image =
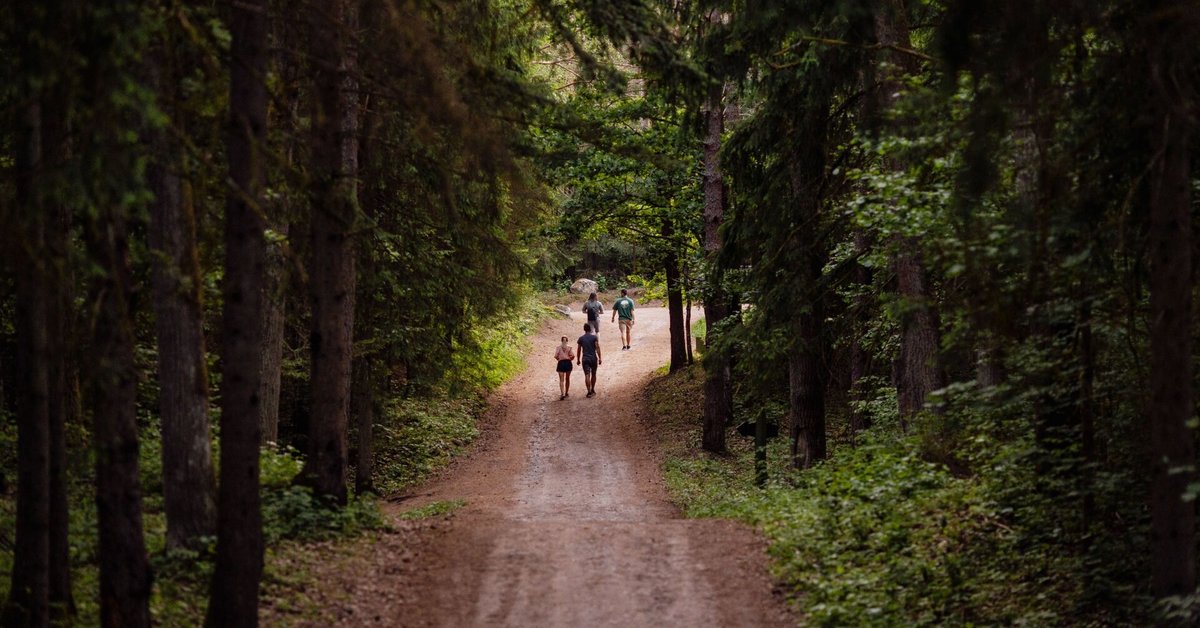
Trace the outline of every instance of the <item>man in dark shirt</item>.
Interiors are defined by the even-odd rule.
[[[592,333],[593,329],[590,324],[584,324],[584,334],[577,339],[577,363],[582,365],[585,379],[585,385],[588,391],[586,397],[593,397],[595,393],[596,368],[602,363],[602,356],[598,336]]]

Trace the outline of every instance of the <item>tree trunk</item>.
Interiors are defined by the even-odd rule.
[[[789,401],[792,445],[790,450],[795,468],[810,468],[815,462],[825,459],[827,454],[824,391],[824,381],[821,356],[821,322],[819,308],[814,307],[812,311],[800,315],[798,327],[799,343],[788,355]]]
[[[47,316],[50,305],[45,240],[46,224],[35,173],[42,167],[41,142],[41,109],[36,100],[24,107],[19,117],[16,152],[16,204],[14,224],[5,225],[4,231],[12,236],[5,248],[13,253],[11,262],[16,276],[16,356],[17,472],[16,526],[11,589],[4,615],[4,624],[19,626],[49,626],[50,552],[50,433],[48,364],[50,359]]]
[[[167,544],[169,548],[196,547],[215,531],[216,506],[208,411],[208,379],[200,297],[201,276],[199,268],[194,211],[180,171],[179,151],[165,129],[153,129],[150,143],[154,157],[147,169],[147,179],[155,198],[151,206],[150,244],[157,258],[152,269],[160,394],[164,506],[167,522]],[[158,88],[161,95],[173,87],[160,79]],[[168,103],[175,99],[167,94],[164,99]]]
[[[286,263],[282,246],[276,243],[268,244],[264,277],[263,346],[260,400],[261,400],[262,438],[264,442],[275,443],[279,437],[279,412],[282,377],[282,366],[285,317]],[[276,230],[285,237],[288,232],[289,226],[285,221]]]
[[[49,464],[50,480],[50,587],[49,596],[52,620],[63,622],[75,613],[74,597],[71,591],[66,429],[67,423],[73,423],[80,415],[77,384],[77,364],[73,357],[75,349],[70,313],[74,311],[68,237],[71,225],[71,212],[65,203],[56,198],[48,216],[50,222],[45,235],[50,277],[49,282],[51,293],[48,315],[50,360],[48,375],[50,434]],[[59,88],[46,101],[43,119],[44,171],[60,173],[67,156],[67,95]]]
[[[897,384],[901,426],[906,429],[913,416],[923,408],[930,392],[945,387],[939,355],[940,337],[936,318],[929,304],[929,293],[918,241],[914,238],[901,238],[896,241],[898,252],[893,261],[897,279],[897,288],[905,312],[901,319],[901,344]],[[911,44],[905,2],[901,0],[886,0],[875,16],[875,33],[878,44],[891,50],[888,61],[894,66],[893,74],[880,80],[877,97],[881,100],[880,113],[886,113],[895,103],[897,96],[903,89],[902,78],[915,72],[914,58],[896,51],[896,47],[908,49]],[[901,163],[890,165],[895,170],[904,169]]]
[[[261,440],[261,411],[260,400],[263,341],[262,307],[264,295],[265,249],[262,207],[266,159],[260,150],[267,138],[267,0],[246,0],[230,7],[231,52],[230,83],[229,175],[233,186],[227,201],[225,224],[225,266],[222,346],[221,445],[217,546],[206,623],[210,628],[257,625],[259,583],[263,566],[263,551],[259,456]]]
[[[732,416],[731,366],[727,352],[714,349],[714,341],[719,333],[717,329],[720,323],[729,313],[727,306],[728,297],[724,293],[721,275],[715,260],[722,246],[720,227],[723,221],[726,203],[724,182],[719,155],[724,124],[722,86],[714,86],[710,90],[705,117],[707,129],[703,144],[704,182],[704,250],[712,268],[704,300],[706,331],[704,402],[702,446],[707,451],[719,453],[726,451],[725,438],[726,427]]]
[[[923,409],[929,393],[945,386],[938,355],[940,340],[936,319],[927,302],[928,294],[923,267],[915,252],[918,247],[916,241],[906,240],[901,246],[907,251],[897,255],[894,261],[897,280],[897,289],[904,302],[903,307],[905,311],[901,318],[901,330],[900,378],[898,384],[899,406],[902,427],[906,429],[913,416]]]
[[[852,435],[856,435],[871,426],[871,416],[861,407],[866,397],[862,381],[870,372],[871,353],[863,346],[861,329],[855,329],[850,348],[849,399],[851,403],[849,422]],[[861,264],[856,264],[855,273],[855,281],[861,293],[854,298],[852,311],[856,321],[861,325],[868,318],[870,303],[866,293],[871,281],[870,270]],[[855,253],[863,254],[867,247],[866,237],[861,230],[856,230],[854,237]]]
[[[370,370],[369,358],[362,357],[355,360],[354,373],[353,411],[357,432],[355,490],[357,495],[376,492],[373,482],[373,468],[374,464],[373,439],[374,411],[375,400],[374,395],[374,384]]]
[[[93,261],[105,274],[95,281],[92,290],[93,332],[91,353],[93,357],[89,390],[94,423],[92,439],[95,449],[97,493],[98,561],[100,568],[100,617],[103,627],[150,626],[149,604],[151,577],[144,543],[136,409],[136,386],[139,378],[134,357],[135,340],[131,310],[132,278],[128,263],[129,249],[126,223],[120,208],[102,207],[87,227],[87,240]]]
[[[320,495],[339,505],[347,501],[347,436],[350,395],[355,283],[352,229],[357,213],[357,165],[358,89],[355,71],[357,49],[350,34],[357,30],[357,5],[351,0],[321,0],[315,7],[316,20],[312,26],[313,51],[316,64],[314,163],[315,190],[312,223],[313,260],[311,265],[312,315],[311,337],[313,402],[308,458],[302,478]]]
[[[688,269],[688,264],[684,264],[684,282],[685,304],[684,308],[685,318],[684,324],[685,338],[685,344],[687,364],[690,366],[694,363],[693,346],[693,341],[691,328],[692,324],[692,310],[693,306],[691,294],[691,290],[690,273]]]
[[[1151,491],[1153,590],[1157,597],[1192,594],[1196,586],[1195,533],[1195,504],[1182,498],[1196,474],[1195,433],[1186,424],[1193,419],[1191,242],[1189,130],[1185,117],[1172,111],[1160,115],[1155,144],[1161,151],[1152,169],[1149,240],[1150,262],[1150,414],[1152,482]]]
[[[680,285],[680,273],[678,255],[675,250],[673,240],[673,226],[670,220],[664,220],[661,230],[662,235],[667,242],[668,249],[664,257],[664,268],[667,288],[668,308],[670,332],[670,358],[669,371],[673,373],[687,366],[687,358],[682,289]]]

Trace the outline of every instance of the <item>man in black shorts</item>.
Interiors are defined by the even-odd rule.
[[[580,336],[577,341],[578,350],[576,355],[577,363],[582,365],[585,379],[585,385],[588,391],[586,397],[593,397],[595,393],[596,368],[602,363],[602,356],[598,336],[592,332],[594,328],[589,324],[584,324],[584,335]]]

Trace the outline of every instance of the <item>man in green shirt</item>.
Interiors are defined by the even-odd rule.
[[[621,297],[614,302],[610,322],[619,316],[619,320],[618,324],[619,334],[623,341],[622,349],[627,350],[631,348],[631,329],[634,323],[634,316],[635,302],[627,296],[627,289],[621,289]]]

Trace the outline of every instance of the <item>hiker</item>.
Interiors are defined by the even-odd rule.
[[[584,304],[582,310],[587,315],[587,321],[592,327],[593,333],[598,335],[599,331],[599,323],[600,317],[604,312],[602,303],[597,299],[597,293],[591,292],[588,300]]]
[[[612,316],[610,320],[617,318],[619,314],[618,332],[623,342],[622,350],[627,350],[631,348],[631,329],[634,323],[634,315],[635,303],[633,299],[629,298],[626,289],[621,289],[621,297],[614,302]]]
[[[569,346],[568,337],[564,335],[561,338],[561,344],[556,348],[555,357],[557,364],[556,370],[558,374],[560,387],[560,401],[569,396],[570,378],[573,367],[573,363],[575,356],[573,349]]]
[[[588,391],[586,396],[590,398],[595,395],[596,368],[602,363],[602,356],[598,336],[594,334],[591,324],[584,324],[584,335],[580,336],[577,341],[578,352],[576,362],[582,365],[585,379],[585,385]]]

